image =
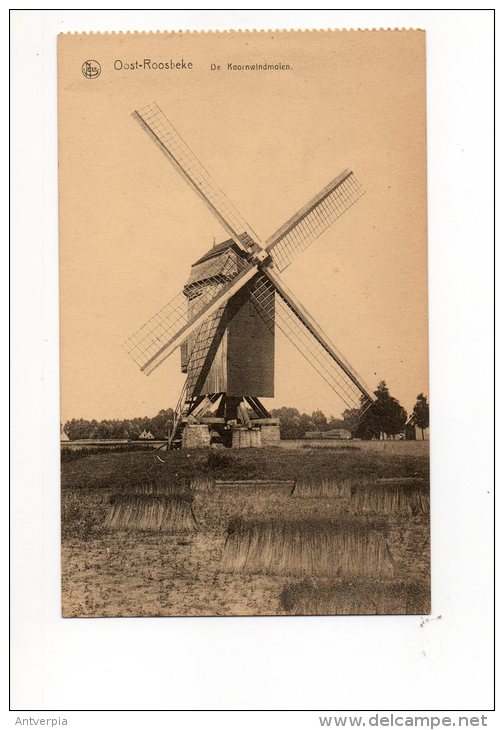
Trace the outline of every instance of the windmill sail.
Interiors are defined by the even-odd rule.
[[[159,107],[154,103],[132,114],[186,182],[198,195],[233,239],[238,249],[226,258],[214,256],[205,264],[205,256],[192,267],[192,277],[183,290],[153,317],[125,343],[125,348],[144,373],[149,374],[178,347],[182,346],[183,371],[187,372],[186,397],[199,399],[226,328],[225,313],[227,302],[243,288],[247,290],[255,307],[272,333],[276,324],[340,397],[348,408],[366,407],[375,397],[356,372],[334,346],[309,314],[282,283],[277,274],[289,265],[296,254],[304,250],[364,194],[352,171],[346,170],[333,180],[268,239],[266,250],[262,249],[250,227],[226,197]]]
[[[207,318],[199,328],[185,342],[186,351],[187,393],[188,398],[199,395],[224,332],[222,320],[226,305],[224,303],[214,314]],[[205,304],[198,302],[198,306],[202,309]]]
[[[152,103],[138,111],[133,112],[133,116],[140,124],[158,146],[185,181],[192,187],[241,249],[247,250],[255,243],[253,231],[226,196],[213,180],[208,172],[171,123],[156,103]]]
[[[295,256],[305,250],[312,243],[347,210],[364,195],[364,191],[351,170],[345,170],[322,190],[268,239],[266,249],[271,255],[277,271],[281,272],[289,265]]]
[[[216,313],[231,297],[256,275],[258,269],[257,265],[248,263],[242,259],[229,259],[227,263],[217,269],[211,261],[199,276],[201,280],[206,280],[208,284],[202,292],[200,286],[194,286],[194,293],[189,285],[158,312],[124,343],[124,348],[144,373],[148,375],[159,365],[212,315]],[[201,297],[203,306],[195,308],[189,314],[187,302],[192,293],[197,297]]]
[[[306,310],[296,300],[274,273],[269,270],[263,274],[253,292],[253,296],[259,312],[268,326],[272,328],[276,325],[340,398],[348,408],[365,408],[374,400],[374,396],[362,379],[330,341]],[[272,294],[276,294],[274,305],[272,305]]]
[[[189,340],[188,345],[187,376],[187,394],[189,398],[199,394],[203,386],[209,369],[216,351],[222,339],[222,330],[219,326],[221,322],[225,307],[225,304],[214,314],[205,321],[198,330],[196,334]]]

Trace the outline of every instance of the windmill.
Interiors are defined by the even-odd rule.
[[[353,172],[346,169],[327,185],[263,244],[216,184],[157,104],[152,104],[132,114],[135,119],[226,230],[229,238],[213,247],[192,265],[189,278],[182,291],[127,340],[124,348],[147,376],[180,347],[182,371],[187,377],[175,411],[175,419],[169,442],[170,447],[209,445],[213,439],[232,446],[269,445],[279,442],[279,426],[258,398],[274,396],[274,340],[276,328],[285,334],[348,408],[366,409],[375,398],[362,379],[280,278],[280,273],[364,194]]]

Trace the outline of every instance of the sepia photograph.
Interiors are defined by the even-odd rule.
[[[425,34],[422,30],[112,34],[61,34],[58,39],[58,147],[59,151],[61,552],[63,617],[429,615],[430,611],[430,527]]]

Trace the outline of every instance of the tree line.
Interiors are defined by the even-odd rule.
[[[297,409],[285,407],[272,410],[272,416],[280,419],[280,431],[282,439],[299,439],[309,432],[324,432],[336,429],[344,429],[350,432],[352,437],[366,440],[392,437],[404,432],[408,417],[407,411],[390,392],[384,380],[380,381],[374,393],[376,400],[362,413],[362,409],[366,404],[366,398],[362,398],[361,408],[346,409],[340,419],[333,416],[327,417],[322,411],[318,410],[309,415],[305,413],[300,413]],[[411,424],[421,429],[423,439],[424,431],[429,425],[429,406],[427,398],[424,394],[420,392],[413,407],[411,417]]]
[[[70,440],[83,439],[124,439],[137,440],[143,431],[150,431],[157,440],[167,439],[173,424],[174,413],[172,408],[160,410],[155,417],[139,417],[131,419],[108,419],[99,421],[95,420],[77,419],[68,420],[63,427]]]
[[[345,409],[340,419],[333,416],[328,417],[320,410],[315,410],[310,415],[292,407],[283,407],[271,410],[271,416],[280,420],[280,434],[282,439],[301,439],[309,432],[324,432],[336,429],[346,429],[354,438],[371,439],[394,436],[403,432],[408,419],[407,412],[397,399],[391,395],[385,381],[380,381],[375,391],[376,401],[361,414],[361,409]],[[82,439],[124,439],[137,440],[143,431],[150,431],[155,439],[162,440],[168,438],[173,424],[174,415],[173,408],[161,409],[156,416],[127,419],[109,419],[100,421],[81,419],[71,419],[64,424],[63,429],[71,440]],[[412,410],[411,423],[424,431],[429,425],[429,404],[426,396],[420,392]]]

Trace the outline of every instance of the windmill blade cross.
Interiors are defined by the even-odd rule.
[[[280,272],[286,269],[296,255],[307,248],[331,225],[364,195],[364,191],[352,171],[346,170],[325,187],[266,241],[266,249],[272,258],[276,269]]]
[[[350,408],[364,408],[374,401],[374,396],[362,379],[331,342],[308,312],[282,282],[277,273],[284,270],[298,253],[302,252],[365,194],[353,172],[347,169],[325,187],[268,239],[265,251],[251,228],[228,199],[159,107],[154,103],[132,114],[184,180],[196,193],[231,237],[242,253],[222,259],[210,260],[206,268],[198,266],[197,280],[193,280],[125,343],[125,348],[145,374],[150,374],[178,347],[186,343],[188,356],[187,367],[186,395],[194,396],[203,385],[205,369],[220,338],[226,302],[243,288],[247,288],[258,312],[271,330],[277,325],[345,403]]]
[[[241,249],[247,251],[257,243],[257,237],[235,207],[213,180],[209,173],[182,138],[176,129],[156,103],[152,103],[138,111],[133,112],[133,116],[140,125],[148,134],[186,182],[198,195]]]

